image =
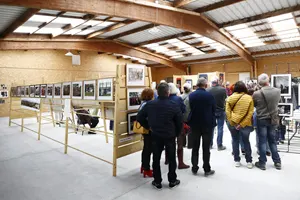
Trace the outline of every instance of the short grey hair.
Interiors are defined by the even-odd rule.
[[[178,92],[176,85],[173,83],[168,83],[170,91],[170,94],[177,94]]]
[[[265,86],[268,82],[269,84],[269,76],[265,73],[264,73],[258,76],[258,82],[260,86]]]
[[[207,80],[204,78],[202,77],[198,79],[197,84],[198,87],[205,87],[203,86],[207,85]]]

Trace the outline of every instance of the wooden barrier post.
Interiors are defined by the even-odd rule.
[[[37,113],[38,119],[38,140],[40,140],[41,130],[42,116],[43,102],[42,100],[40,103],[40,110],[38,115]]]
[[[65,132],[65,144],[64,153],[67,154],[68,146],[68,131],[69,117],[66,117]]]
[[[106,116],[104,102],[101,102],[101,109],[102,117],[104,125],[104,130],[106,139],[106,143],[108,143],[108,138],[107,129],[106,120]]]
[[[49,103],[51,115],[52,123],[53,121],[53,127],[55,127],[55,122],[53,113],[52,100],[53,99],[49,99]]]

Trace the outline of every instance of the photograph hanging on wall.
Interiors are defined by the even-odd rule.
[[[3,98],[7,98],[8,96],[8,91],[7,90],[5,91],[1,91],[0,93],[0,97]]]
[[[128,135],[136,134],[133,132],[134,123],[137,119],[137,113],[130,113],[127,115],[128,121]]]
[[[208,80],[208,74],[199,74],[199,78],[206,78],[204,79]]]
[[[279,116],[286,116],[290,117],[293,116],[293,104],[291,103],[279,103],[278,106]]]
[[[128,88],[127,91],[127,98],[128,106],[128,110],[134,110],[139,108],[141,104],[142,103],[140,99],[141,95],[142,92],[144,88]]]
[[[96,86],[96,81],[94,80],[90,80],[92,81],[84,81],[84,99],[88,99],[95,100],[96,98],[96,88],[95,90]]]
[[[47,93],[46,91],[46,97],[49,98],[53,98],[53,85],[51,84],[52,85],[47,85],[47,91],[46,89]]]
[[[21,108],[30,110],[37,111],[40,109],[40,99],[38,98],[21,98]]]
[[[17,96],[17,88],[15,87],[11,87],[11,96],[13,97]]]
[[[26,87],[22,86],[20,88],[21,92],[20,90],[21,96],[22,97],[26,96],[25,95],[25,88]]]
[[[61,98],[61,89],[62,85],[60,83],[58,84],[54,84],[54,98]]]
[[[17,88],[17,92],[16,96],[19,97],[21,96],[21,87],[19,85]]]
[[[176,84],[180,85],[181,87],[181,78],[177,78],[176,80]]]
[[[281,96],[291,96],[291,74],[277,74],[275,75],[271,75],[271,86],[276,88],[280,89],[281,93]]]
[[[29,86],[25,86],[25,97],[29,97]]]
[[[185,83],[189,83],[191,87],[193,86],[193,82],[192,79],[186,79]]]
[[[40,97],[45,98],[46,97],[47,85],[46,84],[42,84],[40,87]]]
[[[144,86],[145,84],[144,77],[145,79],[145,67],[144,65],[132,64],[127,64],[126,69],[127,69],[126,73],[127,81],[127,86]]]
[[[113,79],[111,78],[107,79],[99,79],[98,82],[98,98],[96,99],[101,100],[107,100],[112,101],[113,99]]]
[[[32,85],[30,86],[29,87],[29,97],[34,97],[35,95],[35,87],[36,86]]]
[[[221,84],[221,86],[224,82],[224,75],[225,74],[221,73],[219,75],[219,84]]]
[[[71,98],[71,83],[69,82],[65,83],[63,83],[62,86],[63,87],[62,90],[62,98]]]
[[[72,82],[72,98],[75,99],[82,99],[82,81],[78,82]]]
[[[35,93],[34,97],[40,97],[40,89],[41,89],[40,85],[35,85]]]

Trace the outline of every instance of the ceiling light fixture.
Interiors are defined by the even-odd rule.
[[[64,55],[67,56],[73,56],[73,54],[69,51]]]

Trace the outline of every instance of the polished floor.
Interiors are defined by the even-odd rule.
[[[179,199],[190,200],[194,199],[213,200],[281,200],[285,199],[292,200],[300,200],[300,155],[284,153],[280,153],[282,160],[283,168],[280,172],[274,168],[270,158],[265,172],[255,168],[250,170],[245,167],[245,160],[242,161],[243,167],[235,168],[231,154],[230,135],[226,128],[224,136],[224,143],[228,148],[220,153],[216,149],[212,149],[211,164],[216,171],[214,176],[205,178],[201,172],[196,177],[188,170],[178,170],[178,177],[181,181],[181,185],[177,188],[170,190],[167,186],[167,167],[162,162],[162,167],[164,182],[164,187],[162,191],[155,191],[150,184],[152,179],[145,179],[139,174],[140,158],[140,152],[118,160],[118,177],[112,177],[112,166],[96,159],[70,149],[66,156],[63,152],[63,146],[43,137],[38,142],[36,134],[26,130],[21,134],[19,126],[8,127],[8,118],[0,118],[0,200],[70,200],[128,200],[136,200]],[[106,145],[103,135],[79,135],[71,134],[68,142],[73,146],[108,160],[112,160],[112,140]],[[64,134],[64,128],[54,128],[49,125],[42,125],[43,134],[63,142]],[[251,133],[254,160],[257,160],[255,145],[255,134]],[[33,120],[25,120],[26,125],[36,130],[37,126]],[[190,150],[185,150],[185,162],[190,163]]]

